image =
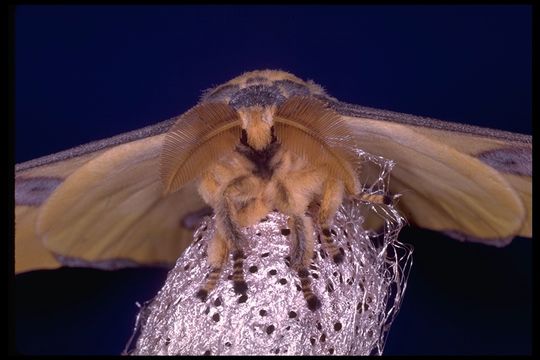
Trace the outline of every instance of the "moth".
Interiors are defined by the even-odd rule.
[[[242,261],[244,241],[238,229],[253,224],[275,208],[290,216],[291,242],[291,265],[298,272],[308,306],[315,310],[320,303],[311,292],[305,267],[311,259],[313,226],[320,229],[323,245],[337,263],[343,255],[333,244],[329,230],[336,210],[346,196],[384,205],[392,202],[392,197],[364,194],[356,169],[358,160],[352,149],[357,148],[395,161],[389,192],[403,195],[397,205],[409,222],[421,227],[443,232],[456,239],[498,246],[506,246],[515,236],[532,237],[532,140],[531,136],[420,117],[344,103],[330,96],[318,85],[282,71],[264,70],[249,72],[205,92],[199,104],[178,117],[137,130],[16,165],[15,182],[16,225],[15,262],[17,273],[38,269],[50,269],[65,265],[114,269],[130,266],[172,264],[191,241],[193,225],[211,207],[216,214],[217,233],[208,250],[208,259],[213,268],[198,294],[203,300],[219,279],[223,265],[232,254],[234,287],[237,292],[246,292],[247,285],[243,279]],[[320,204],[318,215],[312,219],[305,213],[314,200]]]

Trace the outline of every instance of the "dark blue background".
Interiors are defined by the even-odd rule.
[[[531,6],[160,6],[100,7],[78,6],[25,6],[15,8],[16,163],[161,121],[184,112],[196,103],[202,90],[221,83],[246,71],[265,68],[285,70],[323,85],[330,94],[345,102],[531,134]],[[403,306],[388,337],[385,354],[531,354],[532,278],[532,240],[519,238],[503,250],[476,244],[464,244],[429,231],[407,228],[401,234],[402,240],[415,245],[414,263]],[[150,299],[161,286],[167,271],[156,269],[136,269],[111,272],[63,268],[56,271],[39,271],[16,276],[16,330],[18,351],[30,354],[119,354],[130,334],[137,309],[133,303]]]

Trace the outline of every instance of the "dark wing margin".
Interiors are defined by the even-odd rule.
[[[458,123],[440,120],[432,118],[379,109],[336,101],[323,97],[317,97],[321,100],[328,106],[337,112],[342,115],[354,117],[364,117],[373,119],[398,123],[405,125],[415,126],[447,131],[451,131],[492,138],[502,140],[520,142],[526,144],[532,144],[532,136],[530,135],[516,133],[500,130]]]
[[[394,184],[391,189],[397,190],[400,181],[410,176],[409,171],[414,170],[417,177],[421,170],[415,167],[415,159],[403,158],[404,148],[397,144],[387,144],[373,143],[373,135],[383,136],[388,141],[406,142],[405,133],[417,136],[417,140],[402,144],[434,157],[438,156],[428,145],[437,143],[455,150],[465,156],[461,165],[455,164],[456,169],[466,166],[463,171],[485,171],[486,178],[502,177],[498,193],[493,193],[494,198],[506,192],[511,193],[520,198],[525,212],[521,229],[517,231],[509,231],[506,237],[502,232],[495,234],[499,241],[490,241],[466,233],[458,234],[462,229],[441,229],[422,222],[419,216],[422,208],[409,209],[408,219],[420,226],[444,232],[453,237],[461,240],[476,241],[501,246],[509,243],[513,236],[532,237],[532,135],[522,134],[424,117],[377,109],[321,98],[327,105],[346,118],[359,120],[354,125],[358,139],[366,151],[385,157],[393,158],[395,154],[400,160],[394,170]],[[419,195],[427,189],[422,189],[412,183],[402,188],[410,190],[408,202],[403,199],[402,206],[412,205],[413,193]],[[489,176],[487,169],[483,170],[472,161],[468,166],[466,162],[473,159],[477,160],[497,171],[500,177],[493,173]],[[448,179],[440,179],[450,184],[460,184],[458,172],[447,172]],[[503,222],[513,216],[509,209],[507,214],[497,220]],[[452,151],[441,148],[439,151]],[[428,182],[423,185],[429,187]],[[445,159],[439,159],[442,163]]]

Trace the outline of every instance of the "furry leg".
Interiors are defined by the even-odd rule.
[[[208,295],[215,287],[219,279],[220,279],[223,267],[228,257],[229,249],[226,241],[218,228],[208,246],[208,261],[212,267],[211,271],[207,276],[205,284],[200,288],[196,295],[200,300],[205,301]]]
[[[330,228],[338,208],[343,201],[344,191],[344,187],[342,182],[336,179],[328,179],[323,186],[323,192],[319,212],[319,225],[321,230],[322,246],[333,259],[335,263],[341,263],[344,258],[343,249],[337,247],[334,243],[331,234]]]
[[[301,282],[301,288],[309,309],[313,311],[317,310],[321,305],[320,301],[317,296],[313,293],[311,286],[311,282],[307,268],[312,260],[314,248],[313,232],[313,228],[311,219],[304,215],[291,215],[288,222],[292,232],[291,261],[291,267],[297,272]]]

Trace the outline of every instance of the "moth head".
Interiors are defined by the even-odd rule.
[[[256,105],[258,106],[243,107],[237,110],[241,121],[241,128],[246,131],[247,137],[247,143],[256,150],[262,150],[270,144],[272,140],[272,128],[274,124],[274,115],[276,111],[276,106],[264,106]]]

